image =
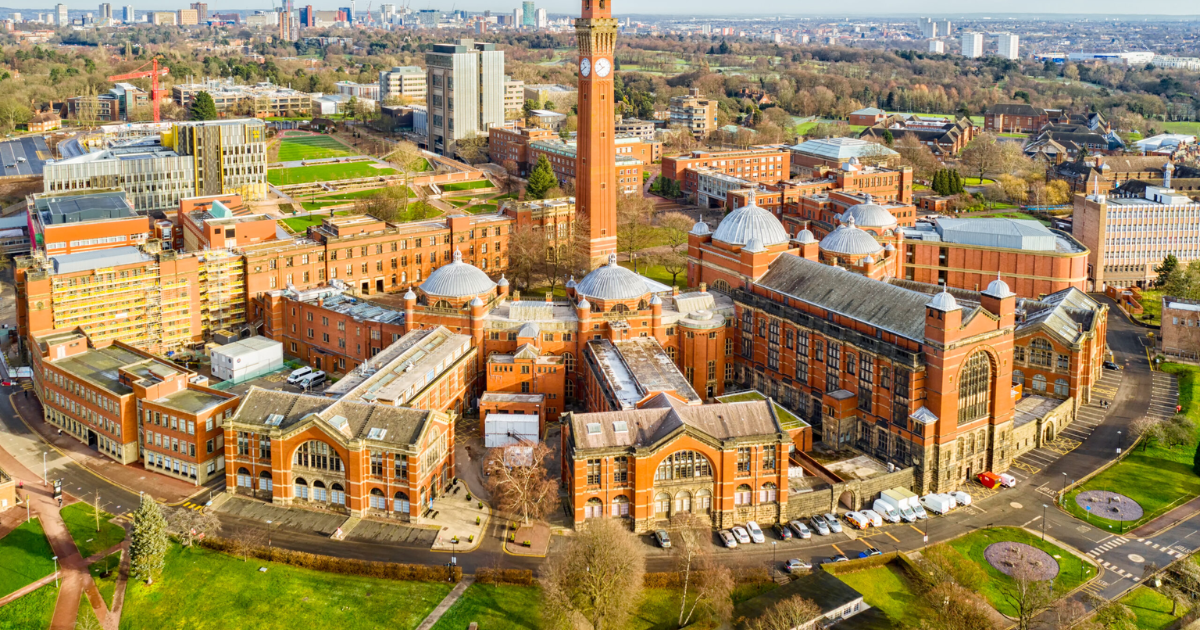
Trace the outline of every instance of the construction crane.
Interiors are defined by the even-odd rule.
[[[169,75],[169,68],[159,68],[158,58],[154,57],[150,63],[142,66],[133,72],[105,77],[112,82],[150,77],[151,88],[150,93],[154,122],[160,122],[160,102],[162,90],[159,86],[159,77]],[[152,70],[144,70],[147,66],[151,66]]]

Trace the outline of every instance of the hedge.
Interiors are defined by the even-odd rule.
[[[677,572],[647,572],[644,576],[644,588],[681,588],[683,575]],[[767,569],[759,567],[757,568],[733,569],[733,576],[736,584],[760,584],[772,581],[770,573]]]
[[[475,575],[477,583],[488,584],[505,584],[525,586],[529,586],[535,583],[532,570],[510,569],[485,568],[477,571]]]
[[[829,562],[820,565],[825,572],[835,576],[840,574],[856,572],[889,564],[897,560],[899,554],[895,552],[890,552],[884,554],[851,560],[847,562],[839,562],[835,563]]]
[[[332,557],[273,547],[251,546],[246,555],[260,560],[273,562],[330,573],[354,575],[390,580],[444,582],[449,580],[456,583],[462,580],[462,568],[455,566],[405,564]],[[233,555],[242,555],[242,547],[236,542],[216,537],[207,537],[198,544],[208,549]]]

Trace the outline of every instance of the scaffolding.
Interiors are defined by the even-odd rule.
[[[210,338],[213,332],[242,325],[246,323],[245,286],[244,263],[242,256],[223,249],[209,249],[200,256],[199,281],[201,301],[202,327],[204,338]]]

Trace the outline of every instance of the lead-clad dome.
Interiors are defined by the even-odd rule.
[[[937,294],[925,305],[931,308],[944,312],[948,312],[956,310],[960,308],[955,299],[949,292],[943,290],[943,292]]]
[[[832,254],[848,256],[869,255],[877,254],[884,249],[878,241],[868,233],[856,227],[854,219],[850,217],[848,222],[838,227],[821,240],[819,246],[821,250]]]
[[[753,191],[751,191],[747,205],[733,210],[723,219],[713,233],[712,240],[734,245],[745,246],[754,238],[758,238],[765,247],[789,242],[789,236],[779,220],[770,212],[757,205]]]
[[[997,279],[990,282],[983,294],[1000,299],[1002,299],[1016,295],[1010,290],[1010,286],[997,276]]]
[[[638,299],[651,292],[649,288],[642,277],[630,270],[618,265],[615,254],[610,254],[608,264],[595,269],[576,284],[575,290],[579,295],[602,300],[621,300]]]
[[[892,228],[897,226],[897,221],[891,213],[881,206],[873,203],[863,203],[851,207],[839,217],[843,223],[853,220],[855,225],[860,227],[877,228]]]
[[[451,263],[435,269],[420,287],[426,295],[438,297],[459,298],[478,295],[492,291],[497,285],[483,271],[462,261],[461,251],[455,250]]]

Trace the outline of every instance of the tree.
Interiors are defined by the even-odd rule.
[[[197,93],[194,98],[190,110],[190,119],[198,121],[215,120],[218,116],[216,106],[210,94],[202,91]]]
[[[933,177],[939,166],[939,162],[928,146],[924,144],[912,134],[904,134],[891,148],[900,155],[900,164],[910,166],[913,170],[915,178],[928,179]]]
[[[1173,253],[1167,255],[1160,264],[1154,268],[1154,272],[1158,274],[1155,283],[1155,287],[1161,288],[1167,285],[1171,275],[1179,268],[1179,260]]]
[[[960,156],[960,161],[964,168],[971,172],[977,172],[981,182],[986,173],[1004,170],[1002,162],[1004,155],[997,137],[990,133],[981,133],[964,148]]]
[[[484,467],[487,477],[487,486],[501,511],[519,515],[525,526],[534,521],[539,521],[554,509],[558,491],[558,482],[549,473],[545,463],[553,453],[545,444],[539,442],[532,444],[521,443],[490,449]]]
[[[672,286],[677,285],[677,276],[687,270],[687,251],[688,235],[694,224],[692,220],[688,215],[678,212],[671,212],[658,217],[659,232],[670,251],[659,255],[656,262],[661,265],[672,275]]]
[[[763,615],[747,624],[748,630],[793,630],[804,627],[811,622],[821,617],[823,613],[822,609],[816,603],[799,595],[795,595],[776,604]]]
[[[882,138],[884,142],[888,147],[892,146],[895,140],[893,135],[890,129],[884,129],[882,134]]]
[[[530,224],[518,226],[511,234],[508,243],[508,260],[507,273],[515,287],[524,290],[531,288],[541,272],[543,259],[545,258],[544,239]]]
[[[1017,612],[1018,630],[1028,630],[1035,616],[1057,599],[1052,584],[1049,580],[1038,579],[1037,569],[1018,552],[1009,580],[1003,581],[999,587],[1000,593],[1012,606]]]
[[[85,605],[85,609],[80,611],[74,629],[77,630],[102,630],[103,626],[90,604]],[[86,593],[81,596],[81,602],[88,602]]]
[[[1141,416],[1131,421],[1129,431],[1136,438],[1140,438],[1142,449],[1145,450],[1151,441],[1161,440],[1162,436],[1162,425],[1161,421],[1154,417],[1148,416]]]
[[[936,610],[937,614],[925,619],[922,627],[932,630],[989,630],[997,627],[986,605],[982,603],[975,592],[958,584],[948,582],[938,584],[921,594],[931,609]]]
[[[711,526],[689,512],[682,512],[671,519],[671,527],[673,531],[672,554],[681,585],[680,599],[679,628],[690,624],[697,612],[721,625],[731,619],[733,611],[732,595],[735,583],[730,568],[713,560],[711,538]]]
[[[395,223],[409,220],[407,188],[402,186],[387,186],[376,191],[367,196],[356,200],[351,211],[355,214],[369,215],[384,221]],[[423,204],[419,206],[414,206],[414,210],[420,210],[428,207]],[[421,216],[414,219],[425,218]]]
[[[176,535],[182,545],[189,548],[196,542],[217,531],[220,527],[220,521],[214,514],[181,507],[173,512],[168,519],[168,525],[171,532]]]
[[[167,524],[160,507],[154,499],[143,494],[141,503],[131,518],[132,530],[129,550],[130,556],[130,576],[134,579],[150,584],[160,575],[165,565],[165,557],[169,547]]]
[[[977,591],[987,579],[986,574],[977,564],[967,559],[944,543],[929,547],[923,552],[921,557],[922,567],[930,578],[928,586],[932,588],[940,584],[946,583],[960,586],[970,591]]]
[[[12,97],[0,98],[0,120],[2,120],[6,128],[11,129],[15,128],[17,125],[26,123],[32,118],[33,114],[29,107]]]
[[[525,198],[528,200],[546,198],[546,192],[557,185],[557,179],[549,162],[545,155],[540,155],[538,160],[534,168],[528,178],[525,190]]]
[[[255,526],[249,526],[236,529],[228,538],[232,545],[232,550],[235,555],[241,556],[244,562],[248,561],[248,556],[256,549],[265,545],[268,539],[267,531],[263,528]]]
[[[386,158],[388,162],[396,166],[404,176],[403,184],[405,189],[410,188],[412,174],[428,163],[417,146],[410,142],[402,141],[397,143],[392,151]],[[405,194],[402,201],[401,210],[407,209],[409,195]]]
[[[635,272],[639,271],[637,253],[651,246],[656,236],[656,231],[653,225],[654,203],[638,194],[632,195],[619,195],[616,208],[618,248],[626,252]]]
[[[486,161],[488,156],[488,137],[470,132],[463,138],[458,140],[455,145],[458,156],[469,164],[478,164]]]
[[[628,530],[623,520],[600,518],[589,520],[579,533],[570,539],[563,552],[553,557],[547,564],[541,581],[545,614],[549,627],[600,630],[622,628],[641,598],[645,568],[644,545]]]
[[[1187,266],[1178,269],[1168,277],[1166,284],[1163,288],[1165,294],[1184,299],[1200,299],[1200,261],[1192,261]]]
[[[1099,630],[1134,630],[1138,629],[1137,617],[1129,607],[1117,601],[1103,601],[1096,609],[1090,624]]]

